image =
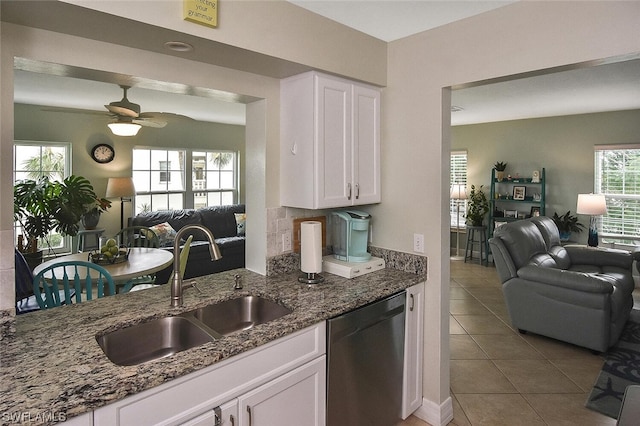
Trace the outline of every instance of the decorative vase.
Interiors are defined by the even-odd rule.
[[[97,209],[93,209],[83,215],[81,221],[84,228],[88,230],[92,230],[96,228],[99,222],[101,212]]]
[[[559,234],[560,240],[563,242],[569,241],[570,235],[571,237],[571,232],[569,231],[560,231]]]
[[[496,171],[496,179],[500,182],[502,182],[504,178],[504,171]]]

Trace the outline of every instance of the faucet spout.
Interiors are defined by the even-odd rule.
[[[180,271],[180,242],[183,236],[190,230],[197,230],[203,232],[209,241],[209,249],[212,261],[218,260],[222,257],[219,248],[215,242],[215,238],[210,230],[202,225],[192,224],[183,227],[176,233],[173,250],[174,257],[173,264],[173,278],[171,284],[171,307],[179,307],[183,305],[183,292],[185,288]]]

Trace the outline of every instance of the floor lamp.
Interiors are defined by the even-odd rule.
[[[121,204],[121,221],[120,219],[121,229],[124,229],[124,202],[131,202],[132,198],[135,194],[135,187],[131,177],[118,177],[114,178],[109,178],[107,185],[105,198],[120,198]]]
[[[456,214],[456,257],[459,257],[459,234],[460,216],[459,212],[460,200],[463,200],[467,198],[466,189],[466,184],[453,184],[451,188],[450,198],[456,200],[456,205],[457,209]]]
[[[598,238],[597,221],[596,216],[602,215],[607,212],[606,205],[606,201],[604,195],[600,194],[578,194],[576,213],[581,214],[590,215],[590,222],[588,238],[588,245],[592,247],[598,247]]]

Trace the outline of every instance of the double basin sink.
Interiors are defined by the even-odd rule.
[[[212,341],[242,330],[277,319],[292,312],[280,304],[258,296],[245,296],[213,304],[176,316],[167,316],[131,326],[96,337],[97,342],[110,360],[115,364],[124,366],[135,365],[152,360],[162,358]]]

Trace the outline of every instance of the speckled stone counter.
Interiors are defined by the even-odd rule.
[[[387,269],[349,280],[327,273],[325,283],[313,287],[297,283],[297,273],[266,277],[241,269],[194,279],[201,291],[186,289],[183,308],[169,308],[170,285],[19,316],[15,323],[17,333],[0,348],[0,412],[6,415],[32,413],[30,419],[36,419],[44,413],[57,413],[53,420],[40,422],[50,424],[61,418],[69,418],[200,369],[291,333],[400,291],[424,280],[420,275]],[[111,363],[97,344],[94,336],[154,318],[182,313],[213,303],[243,295],[256,295],[278,301],[294,311],[290,314],[270,322],[168,357],[134,366],[123,367]],[[243,290],[232,290],[235,274],[241,274]],[[0,423],[7,424],[7,418],[0,418]]]

